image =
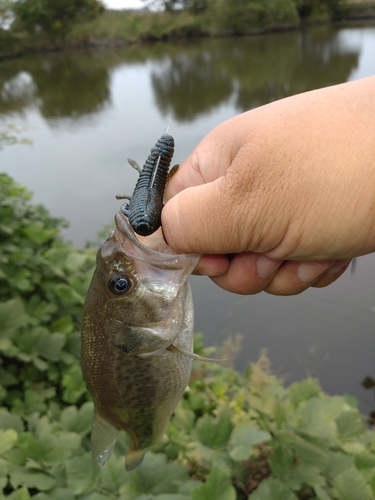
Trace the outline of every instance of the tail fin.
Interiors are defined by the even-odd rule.
[[[92,454],[94,461],[98,467],[104,467],[109,459],[118,437],[120,431],[103,418],[95,410],[93,420],[91,437],[92,447]]]

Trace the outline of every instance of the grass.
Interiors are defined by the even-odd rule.
[[[207,19],[199,16],[195,16],[187,12],[180,12],[176,13],[168,12],[159,13],[155,12],[146,12],[146,13],[127,11],[114,11],[108,10],[102,16],[91,22],[74,27],[67,41],[69,44],[108,44],[113,45],[118,44],[175,38],[183,38],[200,35],[201,36],[207,34]]]

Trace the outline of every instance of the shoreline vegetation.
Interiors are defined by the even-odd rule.
[[[375,1],[347,0],[265,0],[261,1],[237,0],[230,2],[226,0],[208,0],[202,2],[204,8],[190,8],[174,10],[152,11],[146,8],[142,10],[105,10],[94,19],[72,25],[71,29],[62,37],[54,37],[37,27],[32,32],[16,20],[9,29],[0,28],[0,59],[16,57],[36,53],[72,49],[118,47],[131,44],[208,37],[215,37],[249,35],[302,28],[310,25],[367,20],[375,17]],[[196,2],[191,3],[196,6]]]
[[[154,446],[148,451],[142,464],[135,471],[124,473],[124,453],[130,443],[122,431],[113,454],[105,468],[96,467],[91,455],[90,436],[93,406],[83,381],[79,364],[82,307],[95,265],[95,249],[78,250],[61,239],[60,229],[65,226],[64,220],[53,218],[45,207],[32,204],[30,193],[5,174],[0,174],[0,353],[0,500],[7,500],[255,500],[373,500],[375,496],[375,432],[373,419],[366,424],[366,417],[360,413],[356,399],[349,395],[326,395],[317,380],[309,377],[289,384],[272,374],[267,356],[262,351],[257,362],[248,365],[242,375],[229,366],[241,347],[241,336],[229,337],[219,349],[205,347],[202,334],[195,334],[194,351],[200,355],[227,359],[228,365],[194,361],[189,387],[182,397],[167,429],[168,441]],[[373,389],[374,381],[368,376],[365,387]]]

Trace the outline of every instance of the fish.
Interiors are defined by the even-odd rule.
[[[151,151],[142,169],[141,169],[136,161],[128,158],[130,165],[138,171],[140,175],[131,197],[124,195],[117,195],[117,199],[128,199],[130,203],[126,203],[120,208],[129,219],[130,224],[136,233],[142,236],[148,236],[154,233],[161,225],[161,214],[163,206],[163,199],[165,188],[174,151],[174,138],[170,135],[166,133],[160,137]]]
[[[187,280],[199,260],[199,255],[178,254],[169,247],[163,238],[161,228],[150,236],[142,237],[136,235],[126,215],[120,210],[115,217],[115,228],[98,251],[96,266],[84,305],[82,327],[81,367],[84,380],[94,403],[94,413],[91,436],[93,460],[100,467],[105,467],[121,431],[125,431],[130,439],[130,446],[126,453],[125,464],[126,470],[132,470],[141,464],[146,448],[166,440],[165,432],[170,419],[188,384],[193,359],[204,359],[193,353],[193,304],[191,291]]]

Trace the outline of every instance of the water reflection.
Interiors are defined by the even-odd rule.
[[[113,69],[123,64],[151,64],[151,81],[157,107],[162,115],[172,115],[177,122],[192,122],[198,117],[231,100],[239,112],[297,93],[346,81],[358,63],[359,49],[345,46],[338,30],[322,27],[312,31],[283,33],[275,35],[210,40],[204,39],[187,44],[182,42],[171,45],[138,46],[123,50],[95,53],[87,51],[35,57],[4,64],[0,77],[0,113],[19,111],[31,105],[36,106],[50,125],[55,125],[55,118],[76,118],[97,114],[110,104],[110,74]]]
[[[222,49],[218,49],[211,43],[208,51],[203,43],[183,50],[166,58],[161,65],[152,72],[152,83],[158,107],[163,114],[170,112],[177,122],[186,122],[193,121],[198,116],[206,113],[231,97],[234,86],[234,79],[230,75],[222,62],[226,59]]]
[[[237,111],[241,112],[275,100],[301,92],[346,81],[351,72],[358,62],[359,50],[347,47],[342,42],[339,32],[325,27],[311,32],[292,33],[244,38],[231,38],[227,40],[205,40],[189,48],[170,55],[152,74],[152,81],[157,103],[163,113],[172,109],[174,118],[179,121],[190,121],[200,114],[211,110],[219,104],[233,98]]]
[[[63,53],[63,54],[43,56],[20,60],[5,65],[6,71],[0,73],[0,113],[19,112],[28,107],[33,106],[38,108],[41,114],[50,125],[54,125],[56,118],[60,119],[64,118],[75,119],[100,112],[110,101],[110,77],[108,69],[104,64],[102,60],[89,53],[79,54]]]

